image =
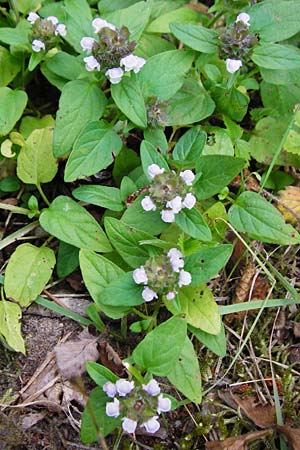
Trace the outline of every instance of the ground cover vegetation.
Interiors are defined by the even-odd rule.
[[[298,265],[300,198],[299,180],[300,154],[300,21],[300,3],[296,0],[217,0],[213,1],[125,0],[17,0],[0,3],[0,241],[1,291],[0,310],[1,368],[3,376],[10,374],[14,383],[2,380],[0,434],[5,449],[75,448],[132,449],[262,449],[299,450],[299,269]],[[38,317],[35,331],[27,321],[30,315]],[[42,425],[46,421],[55,432],[51,437]],[[69,434],[63,431],[62,415],[68,424]],[[60,330],[51,328],[58,319]]]

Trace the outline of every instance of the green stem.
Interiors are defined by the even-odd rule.
[[[40,184],[39,182],[36,186],[42,198],[49,208],[50,204],[50,203],[42,189],[41,185]]]
[[[0,250],[1,250],[7,246],[18,240],[29,232],[31,231],[39,225],[39,221],[35,221],[35,222],[29,224],[13,233],[2,240],[0,242]]]
[[[148,320],[152,318],[144,314],[137,309],[136,308],[132,308],[132,310],[135,314],[143,319]]]
[[[11,211],[13,213],[27,215],[31,212],[29,209],[24,208],[15,206],[0,202],[0,209]]]

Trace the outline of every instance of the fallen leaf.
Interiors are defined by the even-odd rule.
[[[27,431],[29,429],[37,423],[45,418],[46,414],[46,412],[41,412],[43,413],[35,413],[26,415],[22,420],[22,429],[23,431]]]
[[[247,450],[247,445],[257,440],[260,440],[273,433],[273,430],[269,429],[270,430],[264,430],[255,432],[251,432],[244,435],[228,438],[223,441],[212,441],[206,443],[206,450]]]
[[[291,224],[295,225],[299,222],[300,218],[300,187],[294,186],[286,186],[285,189],[278,192],[278,195],[280,203],[277,207],[284,217],[286,221],[290,222]]]
[[[113,372],[119,376],[121,377],[125,375],[126,374],[126,370],[124,365],[121,359],[118,354],[107,341],[103,340],[101,341],[100,342],[100,360],[103,366],[107,367],[108,368]]]
[[[300,450],[300,428],[293,428],[285,426],[277,426],[277,430],[281,432],[286,438],[291,448],[291,450]]]

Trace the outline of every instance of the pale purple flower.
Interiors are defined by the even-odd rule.
[[[124,431],[130,434],[135,432],[137,426],[137,422],[136,421],[126,417],[121,419],[122,421],[122,427]]]
[[[178,258],[172,258],[174,259],[170,259],[170,263],[172,268],[174,272],[178,273],[180,269],[182,269],[184,266],[184,261],[182,259]]]
[[[144,391],[146,391],[149,395],[154,396],[160,394],[160,388],[158,382],[154,379],[153,379],[145,385],[143,384],[142,386]]]
[[[182,178],[186,185],[191,186],[193,182],[195,177],[194,173],[190,170],[188,169],[183,171],[179,174],[181,178]]]
[[[172,248],[168,251],[167,256],[171,259],[169,260],[174,259],[182,258],[183,256],[183,254],[176,248]]]
[[[58,24],[56,27],[55,31],[55,35],[66,36],[67,32],[66,27],[64,24]]]
[[[240,13],[237,17],[235,21],[236,23],[238,22],[242,22],[247,26],[249,27],[250,25],[250,15],[244,12]]]
[[[114,68],[108,69],[105,73],[105,74],[109,79],[112,85],[113,84],[118,84],[121,80],[123,76],[124,72],[120,67],[116,67],[118,68]]]
[[[94,32],[98,34],[100,30],[104,28],[108,28],[112,30],[114,30],[117,28],[112,24],[110,23],[105,20],[100,18],[97,18],[92,21],[92,27],[94,28]]]
[[[192,278],[190,273],[186,271],[182,270],[179,272],[179,276],[178,285],[181,289],[182,286],[186,286],[191,284]]]
[[[147,274],[143,266],[141,266],[133,271],[133,278],[136,284],[147,284],[148,280]]]
[[[149,302],[156,298],[157,300],[158,296],[157,293],[148,287],[145,287],[142,292],[142,296],[145,302]]]
[[[130,54],[120,59],[120,66],[124,66],[125,73],[126,72],[133,70],[135,72],[133,73],[138,73],[141,68],[146,63],[145,59],[132,54]]]
[[[40,52],[41,50],[43,51],[45,50],[45,46],[44,42],[38,39],[34,39],[32,42],[32,50],[35,52]]]
[[[110,417],[118,417],[120,413],[120,403],[118,399],[116,398],[114,398],[114,400],[115,401],[106,403],[106,415]]]
[[[115,384],[111,382],[106,382],[103,386],[103,390],[109,397],[114,398],[117,393],[117,389]]]
[[[161,174],[165,172],[165,170],[164,168],[160,168],[157,164],[151,164],[147,169],[149,175],[151,179],[155,178],[155,176]]]
[[[158,416],[153,416],[152,418],[140,425],[145,427],[147,432],[150,433],[155,433],[159,430],[160,426],[160,424],[157,420]]]
[[[86,51],[91,52],[94,44],[97,41],[94,38],[90,37],[83,37],[80,42],[81,48],[82,46],[83,51]]]
[[[180,196],[176,196],[176,197],[166,203],[166,207],[171,209],[173,212],[175,214],[180,212],[182,208],[182,200]]]
[[[94,70],[100,71],[100,64],[94,56],[88,56],[84,58],[83,59],[84,63],[85,61],[85,66],[86,70],[90,72]]]
[[[184,208],[191,209],[195,206],[196,202],[196,198],[195,197],[192,193],[187,193],[185,197],[182,204]]]
[[[146,197],[142,199],[141,204],[142,208],[146,211],[155,211],[157,208],[155,204],[152,200],[150,196],[146,196]]]
[[[176,292],[175,291],[171,291],[166,294],[166,299],[170,301],[174,299],[176,295]]]
[[[239,70],[242,66],[242,61],[238,59],[237,60],[233,59],[227,58],[225,62],[226,64],[226,70],[230,73],[234,73]]]
[[[175,221],[175,215],[173,211],[171,210],[162,210],[161,213],[161,218],[164,222],[169,223],[171,223]]]
[[[166,412],[170,411],[171,407],[171,401],[169,398],[165,397],[164,398],[162,394],[158,396],[158,402],[157,413]]]
[[[59,22],[57,17],[55,16],[50,16],[46,18],[46,20],[51,22],[54,26],[58,24],[58,22]]]
[[[130,393],[134,388],[134,381],[128,381],[124,379],[118,379],[116,383],[116,387],[117,391],[121,398],[122,397],[123,397]]]
[[[34,24],[36,21],[37,20],[40,18],[38,14],[34,12],[30,12],[27,17],[27,20],[32,24]]]

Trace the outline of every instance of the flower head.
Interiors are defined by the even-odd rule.
[[[249,27],[250,25],[250,15],[244,12],[240,13],[237,17],[235,21],[236,23],[241,22],[245,24],[245,25]]]
[[[109,79],[112,84],[118,84],[121,80],[123,76],[124,72],[121,67],[116,67],[114,68],[108,69],[105,73],[105,74]]]
[[[147,284],[148,280],[147,274],[143,266],[139,266],[141,267],[136,269],[133,271],[133,278],[136,284],[142,284],[140,283]]]
[[[94,30],[95,33],[99,33],[103,28],[108,28],[114,31],[116,30],[116,27],[112,24],[103,19],[99,18],[95,18],[92,22],[92,26]]]
[[[136,73],[140,72],[139,71],[143,66],[146,62],[146,60],[145,59],[132,54],[130,54],[120,59],[120,66],[124,66],[125,73],[126,72],[133,70],[135,74]]]
[[[157,293],[148,287],[145,287],[142,292],[142,296],[145,301],[145,302],[149,302],[156,298],[157,300],[158,296]]]
[[[148,394],[152,396],[156,396],[156,395],[160,394],[160,388],[158,382],[154,379],[153,379],[145,385],[143,384],[142,386],[144,391],[148,393]]]
[[[146,196],[141,202],[141,204],[142,208],[146,211],[155,211],[157,208],[155,204],[152,200],[150,196]]]
[[[179,276],[178,285],[181,289],[182,286],[186,286],[191,284],[192,278],[190,273],[186,271],[182,270],[179,272]]]
[[[152,179],[156,177],[156,175],[157,175],[161,174],[165,172],[165,170],[164,168],[160,168],[157,164],[151,164],[148,168],[147,170],[149,175]]]
[[[125,417],[121,419],[122,421],[122,427],[124,431],[130,434],[135,432],[137,425],[137,421],[134,420],[126,417]]]
[[[171,407],[171,401],[169,398],[165,397],[164,398],[162,394],[158,396],[158,402],[157,413],[166,412],[170,411]]]
[[[180,176],[183,180],[187,186],[191,186],[193,183],[195,177],[194,173],[190,170],[189,169],[181,172],[180,171]]]
[[[46,50],[45,49],[45,43],[42,41],[38,39],[34,39],[32,42],[32,49],[33,51],[38,53],[38,52]]]
[[[34,24],[39,18],[40,20],[40,18],[38,14],[34,12],[30,12],[27,17],[27,20],[32,24]]]
[[[100,71],[100,65],[96,58],[95,57],[91,55],[92,56],[88,56],[84,58],[83,59],[84,63],[85,61],[85,66],[86,70],[90,72],[95,70]]]
[[[226,68],[227,72],[232,73],[234,73],[239,70],[242,66],[242,61],[238,59],[237,60],[233,59],[227,58],[225,62],[226,64]]]
[[[191,193],[187,193],[187,194],[184,199],[182,204],[184,208],[191,209],[193,208],[196,203],[196,199],[194,195]]]
[[[116,388],[119,395],[119,396],[123,397],[130,393],[134,388],[134,381],[128,381],[124,379],[118,379],[116,383]]]
[[[110,417],[118,417],[120,414],[120,403],[118,399],[116,398],[114,398],[114,400],[115,401],[106,403],[106,415]]]
[[[157,416],[153,416],[152,418],[140,425],[145,427],[147,432],[152,434],[157,432],[159,430],[160,426],[160,424],[157,419],[159,417]]]
[[[107,395],[108,396],[114,398],[117,393],[117,389],[115,384],[111,382],[106,382],[103,386],[103,390]]]

